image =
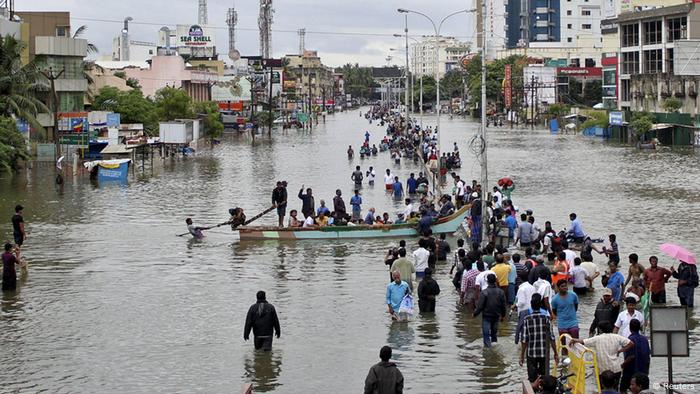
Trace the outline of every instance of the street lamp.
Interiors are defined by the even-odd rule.
[[[415,114],[414,103],[414,78],[417,68],[417,57],[414,52],[413,57],[413,71],[411,74],[411,112]],[[423,91],[423,86],[422,81],[423,75],[422,72],[419,78],[420,82],[420,97],[419,101],[420,105],[419,111],[420,115],[420,123],[421,129],[423,125],[422,123],[423,113],[423,101],[422,97]],[[421,44],[418,40],[405,34],[393,34],[393,36],[397,38],[401,38],[405,37],[408,39],[410,39],[417,44]]]
[[[476,9],[465,9],[454,12],[446,16],[436,25],[433,19],[423,13],[416,11],[402,8],[398,8],[397,12],[406,14],[413,13],[424,17],[430,21],[434,29],[435,37],[435,75],[436,91],[437,123],[436,128],[438,131],[438,152],[440,148],[440,135],[439,131],[440,125],[440,94],[439,71],[439,37],[441,28],[444,22],[452,16],[464,13],[476,12]]]

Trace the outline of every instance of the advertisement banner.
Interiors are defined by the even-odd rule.
[[[511,65],[509,64],[505,66],[504,89],[504,102],[506,108],[511,108],[512,104],[512,72]]]
[[[209,48],[215,46],[215,32],[211,27],[196,25],[177,25],[177,34],[176,45],[179,47],[188,47]]]
[[[623,112],[621,112],[613,111],[609,113],[609,124],[612,125],[622,126],[624,122],[624,116]]]

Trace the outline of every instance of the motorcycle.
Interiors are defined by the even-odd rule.
[[[568,373],[568,370],[571,364],[571,360],[569,357],[565,357],[557,368],[558,372],[557,381],[557,387],[555,391],[556,394],[572,394],[572,389],[568,383],[568,379],[576,375],[573,373]]]

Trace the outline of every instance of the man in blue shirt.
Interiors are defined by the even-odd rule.
[[[355,193],[353,197],[352,196],[350,200],[350,204],[352,207],[352,220],[355,221],[361,219],[361,208],[362,200],[360,196],[359,195],[359,190],[355,190]]]
[[[415,176],[414,173],[410,173],[410,175],[406,182],[406,185],[408,194],[415,194],[416,192],[417,187],[418,183],[416,178],[415,180]]]
[[[428,214],[427,211],[423,210],[422,212],[421,210],[421,219],[419,220],[418,227],[418,234],[421,235],[425,234],[430,229],[433,219],[433,217]]]
[[[632,319],[629,324],[629,328],[631,332],[628,338],[634,343],[634,347],[624,353],[624,361],[622,365],[623,370],[620,385],[621,392],[626,392],[630,387],[631,380],[634,375],[638,373],[642,373],[648,376],[650,363],[650,348],[648,339],[644,336],[640,334],[641,322],[636,319]]]
[[[393,189],[393,193],[395,198],[401,198],[403,195],[403,186],[399,180],[398,176],[395,176],[394,179]]]
[[[585,237],[585,232],[584,232],[580,222],[577,218],[577,215],[574,213],[570,213],[569,217],[571,221],[570,226],[568,233],[573,236],[575,243],[582,243]]]
[[[576,313],[578,308],[578,296],[573,292],[568,290],[568,283],[566,279],[560,279],[557,283],[557,287],[559,291],[552,299],[550,303],[552,311],[557,319],[557,324],[559,335],[566,333],[570,335],[573,338],[579,338],[579,327]]]
[[[513,239],[514,241],[515,234],[515,230],[517,227],[517,221],[514,215],[506,215],[505,219],[504,220],[509,230],[509,237],[512,243]]]
[[[364,220],[364,224],[370,225],[374,224],[375,220],[375,208],[370,208]]]
[[[625,280],[623,274],[618,271],[617,263],[611,262],[608,264],[609,268],[609,275],[606,279],[608,280],[604,284],[607,288],[611,289],[613,301],[621,302],[622,298],[622,288]]]
[[[388,312],[394,320],[398,320],[399,309],[404,296],[409,293],[409,288],[407,283],[401,280],[401,276],[398,271],[394,271],[392,274],[393,281],[387,286],[386,297],[386,301],[388,308]]]

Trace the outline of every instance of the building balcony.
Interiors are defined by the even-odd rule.
[[[35,55],[56,56],[77,57],[84,58],[87,54],[87,40],[83,39],[77,39],[66,37],[39,36],[35,38]]]
[[[56,79],[55,82],[55,88],[57,92],[86,92],[88,87],[88,83],[86,79]]]

